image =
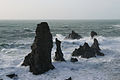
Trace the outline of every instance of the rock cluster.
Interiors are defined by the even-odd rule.
[[[56,37],[56,48],[57,46],[54,59],[56,61],[65,61],[64,57],[63,59],[63,54],[61,48],[61,41],[59,41]]]
[[[24,60],[22,66],[29,66],[30,68],[30,72],[31,72],[36,75],[45,73],[46,72],[50,70],[50,69],[54,69],[55,68],[52,64],[51,57],[51,51],[53,46],[52,33],[51,35],[50,30],[48,24],[45,22],[41,22],[43,23],[38,24],[36,30],[36,34],[35,39],[31,47],[32,52],[27,55],[27,57],[26,55]],[[91,47],[87,44],[89,43],[84,43],[84,45],[79,47],[79,48],[74,50],[72,54],[72,56],[81,56],[83,58],[87,58],[96,57],[96,55],[100,56],[104,56],[104,54],[100,52],[100,49],[99,44],[97,40],[98,39],[94,39],[94,42]],[[59,41],[56,37],[56,50],[54,60],[57,61],[65,61],[64,57],[63,59],[63,54],[61,48],[61,41]],[[73,31],[72,32],[72,33],[67,36],[66,39],[78,39],[83,38],[80,35]],[[92,39],[93,37],[98,34],[97,33],[93,31],[92,30],[91,34]],[[71,58],[70,62],[76,62],[78,61],[77,58]],[[10,75],[6,75],[11,78],[16,76],[18,75],[12,74]],[[65,80],[72,80],[72,78],[70,77],[67,79]]]
[[[74,50],[72,54],[72,56],[81,56],[83,58],[87,58],[96,57],[96,55],[100,56],[104,56],[104,54],[100,52],[99,44],[97,40],[98,39],[94,39],[94,42],[92,46],[91,47],[87,44],[89,43],[84,43],[84,45],[79,47],[79,48]]]
[[[78,39],[82,38],[81,35],[80,35],[74,31],[71,32],[73,33],[70,33],[67,37],[66,35],[65,39]]]
[[[51,58],[51,51],[53,46],[52,35],[51,35],[49,27],[47,23],[45,22],[41,22],[43,23],[38,24],[36,30],[36,34],[34,42],[31,47],[32,50],[31,53],[30,53],[26,56],[22,65],[25,66],[30,66],[30,72],[31,72],[36,75],[44,73],[50,70],[50,69],[54,69],[54,66],[52,65]]]

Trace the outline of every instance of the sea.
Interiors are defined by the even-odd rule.
[[[120,20],[0,20],[0,80],[51,80],[64,80],[70,77],[74,80],[120,80]],[[50,28],[50,30],[53,36],[53,46],[51,54],[52,56],[52,63],[55,67],[55,69],[40,75],[34,75],[30,72],[29,71],[29,67],[27,67],[21,66],[22,61],[23,63],[24,58],[27,54],[31,52],[30,48],[34,40],[36,27],[38,26],[36,25],[42,22],[47,22]],[[93,40],[90,36],[90,31],[96,31],[98,35],[94,38],[97,38],[100,45],[101,51],[106,55],[101,57],[99,56],[87,59],[85,59],[80,57],[76,57],[79,61],[74,63],[70,62],[72,52],[81,45],[83,45],[86,41],[90,46],[93,44]],[[55,38],[58,38],[61,42],[61,48],[65,58],[66,62],[57,62],[53,60],[54,54],[55,56],[56,47],[55,42]],[[73,30],[77,33],[83,37],[80,39],[71,40],[69,39],[65,39],[65,35],[66,37]],[[11,79],[5,75],[12,74],[14,74],[13,73],[17,74],[18,76],[12,79]]]

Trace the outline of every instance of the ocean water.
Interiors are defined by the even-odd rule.
[[[6,77],[6,75],[12,73],[16,73],[18,76],[18,78],[13,80],[63,80],[67,78],[72,77],[73,80],[120,80],[120,20],[0,20],[0,79],[7,80],[11,80],[10,78]],[[62,50],[64,54],[64,58],[65,58],[67,62],[54,62],[53,60],[53,65],[57,68],[55,69],[47,72],[47,73],[40,75],[36,76],[29,72],[29,67],[24,67],[20,66],[20,65],[24,59],[25,56],[30,52],[31,52],[30,46],[32,45],[34,38],[35,34],[35,30],[37,26],[38,22],[39,23],[45,21],[47,21],[50,27],[51,32],[53,36],[53,41],[55,42],[55,38],[57,38],[62,41]],[[75,48],[77,48],[81,45],[83,45],[85,41],[86,42],[90,45],[92,45],[93,41],[94,40],[90,38],[90,32],[92,31],[96,31],[99,35],[95,37],[99,40],[101,51],[106,55],[103,57],[94,57],[89,59],[85,59],[78,57],[77,57],[79,61],[75,63],[70,63],[71,54]],[[77,40],[64,40],[65,36],[69,34],[73,30],[82,36],[84,38]],[[56,48],[55,43],[52,52],[52,59],[53,59]]]

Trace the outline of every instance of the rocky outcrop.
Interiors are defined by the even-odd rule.
[[[71,58],[71,60],[69,61],[74,62],[78,62],[78,59],[76,58]]]
[[[78,39],[82,38],[79,34],[74,31],[71,32],[73,33],[70,33],[67,37],[66,35],[65,39]]]
[[[97,34],[95,31],[91,31],[91,35],[90,33],[91,37],[92,39],[93,37],[98,35]]]
[[[12,79],[15,79],[16,80],[18,76],[17,75],[13,73],[14,74],[10,74],[6,75],[8,77]]]
[[[79,47],[79,48],[74,50],[72,54],[72,56],[81,56],[83,58],[87,58],[96,57],[97,55],[100,56],[104,56],[104,54],[100,52],[99,44],[97,40],[98,39],[94,39],[94,42],[92,46],[91,47],[87,44],[89,43],[84,43],[84,45]]]
[[[104,56],[104,54],[100,52],[101,48],[100,50],[99,44],[97,39],[95,37],[94,42],[91,47],[94,51],[96,54],[96,55],[100,56]]]
[[[95,57],[95,54],[93,50],[91,49],[93,48],[89,48],[91,47],[87,44],[89,43],[85,43],[82,48],[82,50],[81,48],[82,53],[81,57],[84,58],[88,58]]]
[[[99,46],[99,45],[98,41],[95,37],[94,42],[91,47],[92,48],[98,50],[98,51],[101,50]]]
[[[51,58],[51,51],[53,46],[52,35],[51,35],[49,27],[47,23],[45,22],[41,22],[43,23],[38,24],[36,30],[36,34],[34,42],[31,47],[32,50],[31,53],[30,53],[26,56],[22,65],[25,66],[30,66],[30,71],[34,74],[36,75],[44,73],[51,69],[54,69],[54,66],[52,65]]]
[[[56,48],[57,46],[54,59],[56,61],[65,61],[64,57],[63,59],[63,54],[61,48],[61,41],[59,41],[56,37]]]

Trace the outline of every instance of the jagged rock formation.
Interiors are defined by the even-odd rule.
[[[71,58],[71,60],[69,61],[73,62],[77,62],[79,60],[76,58]]]
[[[95,57],[95,53],[94,52],[90,47],[88,44],[89,43],[85,43],[82,48],[83,52],[82,50],[82,53],[85,53],[80,56],[83,58],[88,58]]]
[[[63,54],[61,48],[61,41],[59,41],[56,37],[56,48],[57,46],[54,59],[56,61],[65,61],[64,57],[63,59]]]
[[[83,58],[87,58],[96,57],[97,55],[100,56],[104,56],[104,54],[100,52],[99,44],[97,40],[98,39],[94,39],[94,42],[92,46],[91,47],[87,44],[89,43],[84,43],[84,45],[79,47],[79,48],[74,50],[72,54],[72,56],[81,56]]]
[[[94,31],[91,31],[91,32],[90,36],[91,34],[91,38],[92,38],[98,34]]]
[[[45,22],[41,22],[43,23],[38,24],[36,30],[36,34],[34,42],[31,47],[32,50],[31,53],[30,53],[26,56],[22,65],[25,66],[30,66],[30,71],[34,74],[36,75],[44,73],[51,69],[54,69],[54,66],[52,65],[51,58],[51,51],[53,46],[52,35],[51,35],[49,27],[47,23]]]
[[[78,39],[82,38],[79,34],[74,31],[71,32],[73,33],[70,33],[67,37],[66,35],[65,39]]]

